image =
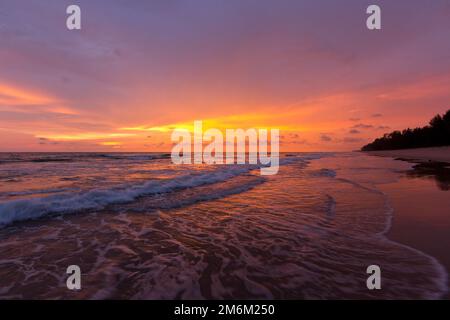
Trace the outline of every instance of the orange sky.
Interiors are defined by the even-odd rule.
[[[282,151],[342,151],[358,149],[376,137],[393,130],[425,125],[434,114],[446,111],[450,106],[450,42],[446,41],[450,27],[450,8],[447,1],[436,0],[431,6],[422,1],[409,1],[406,10],[404,1],[382,2],[383,26],[382,31],[370,31],[365,28],[365,4],[351,0],[346,7],[324,0],[327,5],[294,1],[225,1],[196,3],[157,1],[151,3],[127,5],[114,3],[107,7],[88,1],[78,1],[86,17],[81,31],[67,31],[63,22],[65,17],[60,4],[4,0],[0,5],[0,12],[7,12],[0,25],[0,151],[171,151],[170,133],[175,128],[192,126],[194,120],[202,120],[206,127],[226,128],[280,128]]]

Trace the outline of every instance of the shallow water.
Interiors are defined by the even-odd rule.
[[[279,174],[272,176],[260,176],[258,166],[173,166],[166,155],[120,154],[98,155],[80,154],[1,154],[0,162],[0,298],[130,298],[137,299],[160,298],[262,298],[313,299],[438,298],[446,292],[446,272],[435,259],[415,249],[388,240],[384,235],[390,227],[392,209],[387,196],[377,188],[377,184],[395,182],[410,167],[402,162],[355,153],[342,154],[297,154],[282,158]],[[82,271],[82,291],[74,292],[66,289],[66,267],[73,264],[79,265]],[[369,291],[366,286],[366,267],[375,264],[382,268],[382,291]]]

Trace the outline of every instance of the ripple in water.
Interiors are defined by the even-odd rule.
[[[446,292],[446,273],[434,259],[416,250],[388,240],[384,235],[389,226],[392,213],[386,196],[377,189],[369,178],[368,168],[355,170],[354,162],[359,155],[327,157],[307,163],[306,157],[290,157],[289,163],[281,167],[278,176],[259,177],[259,170],[247,170],[205,183],[179,186],[163,192],[145,193],[123,203],[112,203],[70,214],[44,216],[37,220],[16,222],[0,229],[0,298],[64,298],[201,299],[205,298],[260,299],[386,299],[437,298]],[[65,269],[72,264],[80,265],[83,275],[81,292],[71,292],[65,288]],[[374,263],[382,268],[382,291],[369,291],[366,287],[366,267]],[[160,163],[153,163],[147,170],[169,170],[171,177],[160,177],[162,182],[185,175],[186,171],[176,173],[163,158]],[[389,167],[383,168],[381,158],[375,167],[380,168],[376,179],[395,179],[397,173]],[[195,171],[204,175],[212,172]],[[206,170],[202,167],[188,170]]]

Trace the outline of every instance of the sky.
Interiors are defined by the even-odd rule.
[[[0,152],[48,151],[171,151],[170,133],[175,128],[192,127],[194,120],[202,120],[205,126],[222,130],[234,128],[279,128],[281,137],[281,151],[344,151],[355,150],[386,132],[425,125],[432,116],[450,109],[450,0],[398,0],[394,1],[334,0],[143,0],[0,0]],[[366,29],[366,9],[371,3],[381,6],[382,30]],[[72,4],[81,6],[82,30],[66,29],[66,7]]]

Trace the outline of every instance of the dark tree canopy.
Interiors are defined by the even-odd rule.
[[[432,119],[426,127],[411,129],[409,128],[402,131],[395,131],[385,135],[364,146],[361,151],[389,150],[415,148],[446,146],[450,145],[450,109],[443,116],[437,115]]]

